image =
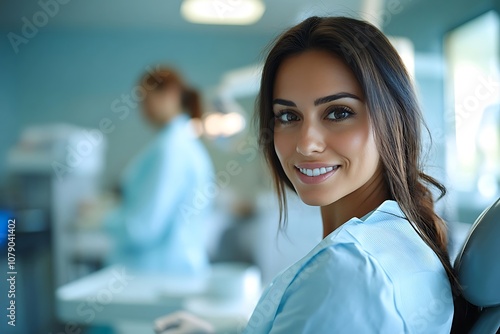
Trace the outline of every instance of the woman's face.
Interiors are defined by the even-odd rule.
[[[180,113],[182,108],[181,103],[181,89],[176,85],[173,84],[163,89],[155,91],[155,90],[149,92],[144,102],[144,112],[146,117],[154,124],[164,124],[169,122],[174,117]]]
[[[350,68],[340,59],[326,52],[314,50],[285,59],[279,67],[274,85],[273,108],[275,117],[274,136],[275,151],[286,174],[300,197],[307,205],[326,206],[354,192],[370,181],[380,167],[379,156],[362,90]]]

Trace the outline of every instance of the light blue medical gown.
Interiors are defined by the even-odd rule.
[[[208,265],[208,257],[206,253],[205,231],[209,222],[212,205],[213,191],[209,191],[215,183],[213,177],[213,166],[207,152],[200,141],[195,137],[187,116],[183,114],[178,116],[162,129],[153,142],[126,168],[122,181],[122,201],[119,207],[107,217],[105,225],[116,242],[116,246],[108,259],[109,264],[123,264],[133,269],[151,272],[159,272],[175,275],[195,275],[204,271]]]
[[[405,219],[397,203],[393,201],[386,201],[365,220],[353,218],[326,237],[305,257],[276,277],[263,294],[244,332],[249,334],[280,333],[284,334],[307,333],[313,334],[334,333],[449,333],[453,316],[453,303],[450,285],[443,267],[435,253],[424,242]]]

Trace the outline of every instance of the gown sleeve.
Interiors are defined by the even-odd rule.
[[[303,267],[286,290],[280,303],[270,333],[276,334],[295,333],[309,333],[313,334],[330,333],[406,333],[404,322],[395,301],[395,290],[391,281],[377,261],[354,243],[347,243],[331,246],[319,252],[307,263]]]

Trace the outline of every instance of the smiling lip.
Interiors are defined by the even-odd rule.
[[[303,164],[299,164],[294,166],[298,177],[300,181],[306,184],[315,184],[322,183],[334,174],[340,167],[340,165],[319,163],[307,163]]]

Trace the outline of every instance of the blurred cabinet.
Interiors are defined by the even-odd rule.
[[[104,154],[106,146],[105,136],[98,130],[84,129],[69,125],[56,124],[28,128],[23,131],[17,145],[10,152],[8,158],[8,166],[11,200],[16,209],[27,211],[32,210],[38,210],[43,216],[47,217],[45,226],[37,226],[34,220],[30,229],[44,229],[50,231],[52,262],[54,286],[58,287],[79,277],[73,265],[74,224],[80,206],[86,201],[96,198],[99,192],[100,177],[104,164]],[[20,221],[19,224],[24,226],[27,222]]]

